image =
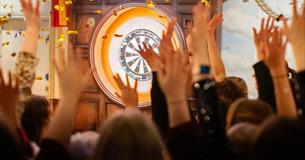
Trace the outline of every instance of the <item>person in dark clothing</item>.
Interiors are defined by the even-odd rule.
[[[37,96],[33,96],[30,100],[26,101],[24,105],[24,112],[22,115],[21,120],[21,124],[28,136],[30,140],[35,142],[39,145],[42,136],[46,129],[48,125],[51,113],[50,112],[48,101],[45,97]]]

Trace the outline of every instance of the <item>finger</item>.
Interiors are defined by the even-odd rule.
[[[59,51],[59,57],[60,65],[59,63],[58,67],[62,67],[62,68],[66,67],[66,63],[65,52],[63,48],[61,47],[60,46],[58,53]]]
[[[173,34],[174,29],[176,25],[177,21],[176,17],[174,17],[170,23],[169,23],[166,35],[165,36],[166,39],[171,39],[171,38]]]
[[[137,92],[138,84],[138,80],[135,80],[134,90],[135,89]]]
[[[15,75],[14,77],[15,81],[15,88],[18,92],[19,90],[20,79],[19,76]]]
[[[128,88],[130,88],[130,83],[128,74],[125,74],[127,85]]]
[[[271,25],[269,27],[269,31],[271,31],[274,27],[275,20],[276,19],[272,18]]]
[[[122,99],[122,96],[116,92],[115,91],[115,95],[119,98]]]
[[[264,28],[265,22],[265,18],[263,18],[261,22],[261,30],[265,29]]]
[[[253,27],[252,30],[253,28],[253,34],[256,39],[257,33],[257,32],[256,28]]]
[[[4,81],[2,69],[0,69],[0,84],[5,84]]]
[[[26,4],[25,0],[20,0],[21,5],[24,10],[26,8]]]
[[[68,47],[68,62],[75,62],[76,60],[76,56],[74,55],[74,51],[73,46],[70,42],[69,44]]]
[[[266,27],[266,29],[269,29],[271,17],[270,15],[267,20]]]
[[[125,87],[125,86],[119,74],[118,75],[117,73],[115,78],[120,89],[126,88]]]
[[[60,79],[61,79],[62,71],[59,66],[57,61],[54,61],[55,67],[56,72],[57,70],[57,75],[59,78]]]
[[[297,4],[297,0],[293,0],[293,15],[294,17],[298,17]]]
[[[145,50],[148,51],[149,49],[148,48],[148,44],[144,42],[142,42],[143,45]]]
[[[28,5],[29,9],[33,10],[33,5],[32,0],[28,0]]]
[[[12,85],[12,77],[13,79],[12,74],[9,70],[8,74],[8,78],[9,78],[8,82],[8,86],[11,87]]]
[[[37,1],[35,9],[36,13],[40,13],[40,0],[37,0]]]

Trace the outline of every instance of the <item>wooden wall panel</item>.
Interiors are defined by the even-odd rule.
[[[99,126],[100,125],[99,120],[99,102],[95,100],[87,99],[81,99],[81,101],[80,101],[75,114],[75,130],[80,131],[92,130],[96,130]]]
[[[76,39],[76,45],[89,45],[90,41],[92,36],[91,36],[94,30],[95,26],[98,22],[99,18],[99,15],[98,14],[90,13],[76,13],[76,25],[75,29],[78,30],[79,30],[79,34],[77,34]]]

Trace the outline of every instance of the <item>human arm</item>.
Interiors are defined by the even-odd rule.
[[[188,60],[186,54],[182,55],[182,53],[174,50],[171,39],[173,33],[173,29],[176,23],[175,19],[169,24],[169,28],[166,34],[163,35],[163,39],[161,40],[160,49],[160,54],[163,58],[164,68],[159,72],[157,72],[158,81],[161,88],[166,97],[168,113],[169,120],[169,124],[170,128],[173,128],[187,122],[191,122],[191,118],[187,102],[187,93],[188,77],[187,73],[189,73],[190,69],[190,65],[188,64]]]
[[[5,82],[3,74],[1,68],[0,70],[0,108],[2,112],[4,120],[7,124],[11,131],[16,136],[18,135],[17,130],[20,126],[17,115],[16,111],[19,93],[18,87],[19,85],[19,81],[18,77],[13,75],[10,72],[8,75],[8,79],[9,77],[8,83]]]
[[[207,44],[206,37],[207,37],[206,32],[207,28],[207,23],[210,16],[211,8],[211,6],[207,5],[203,5],[202,3],[198,3],[197,5],[193,7],[193,16],[194,24],[190,33],[187,38],[187,42],[189,51],[192,55],[191,61],[192,65],[193,81],[197,81],[203,78],[201,77],[200,73],[200,69],[201,65],[210,66],[210,62],[209,60]]]
[[[61,76],[61,99],[59,103],[58,107],[52,120],[50,124],[49,129],[46,136],[45,135],[46,139],[51,139],[56,141],[64,146],[68,144],[71,133],[73,129],[73,125],[74,115],[77,105],[78,101],[83,90],[87,87],[91,72],[89,69],[84,75],[79,68],[80,64],[80,58],[76,59],[73,53],[69,53],[68,59],[69,64],[67,63],[62,71],[58,71],[58,65],[56,65],[58,72]]]
[[[265,43],[271,36],[273,32],[276,28],[274,25],[274,19],[271,20],[271,16],[270,18],[269,16],[266,23],[265,18],[262,19],[260,29],[253,28],[253,37],[257,55],[259,62],[254,65],[253,67],[255,72],[255,76],[257,84],[258,94],[259,92],[259,99],[260,99],[270,104],[273,110],[276,111],[276,103],[274,90],[274,86],[271,74],[269,68],[267,67],[265,62],[266,58],[265,48]]]
[[[305,71],[305,44],[304,46],[305,40],[305,8],[304,6],[301,14],[298,13],[297,6],[297,1],[295,0],[293,0],[293,13],[292,22],[290,26],[289,26],[287,21],[285,19],[284,22],[284,32],[286,35],[288,39],[291,44],[296,65],[296,71],[299,72]]]
[[[276,101],[277,111],[280,116],[292,117],[296,117],[297,115],[297,109],[292,90],[289,82],[286,65],[285,59],[285,55],[287,43],[287,41],[284,41],[284,37],[282,33],[282,31],[276,30],[275,30],[270,40],[265,41],[265,48],[266,58],[265,62],[269,68],[273,81],[274,84]]]
[[[26,33],[22,47],[21,51],[24,52],[29,53],[33,56],[36,57],[37,52],[38,42],[39,33],[41,25],[40,10],[40,0],[35,1],[37,2],[35,8],[33,5],[32,0],[20,0],[21,5],[23,10],[24,15],[26,24]]]
[[[223,15],[215,15],[212,19],[208,24],[207,31],[207,41],[209,57],[213,76],[217,82],[220,82],[224,80],[226,76],[226,73],[224,64],[221,57],[220,52],[217,46],[216,38],[215,33],[217,27],[223,20]]]

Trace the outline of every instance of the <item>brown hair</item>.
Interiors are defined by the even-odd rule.
[[[163,159],[162,154],[162,150],[160,137],[156,129],[153,124],[148,122],[138,111],[130,110],[114,116],[108,120],[101,129],[100,133],[101,135],[94,156],[94,160],[159,160]]]
[[[259,125],[261,122],[267,118],[272,115],[272,110],[270,106],[268,104],[261,100],[251,100],[243,98],[239,99],[232,104],[229,109],[227,113],[226,129],[228,130],[230,127],[238,123],[242,122],[246,122]]]
[[[236,77],[227,77],[221,82],[217,83],[217,90],[220,97],[221,102],[225,103],[228,108],[235,100],[236,100],[240,98],[247,98],[248,96],[248,89],[246,83],[242,78]]]

